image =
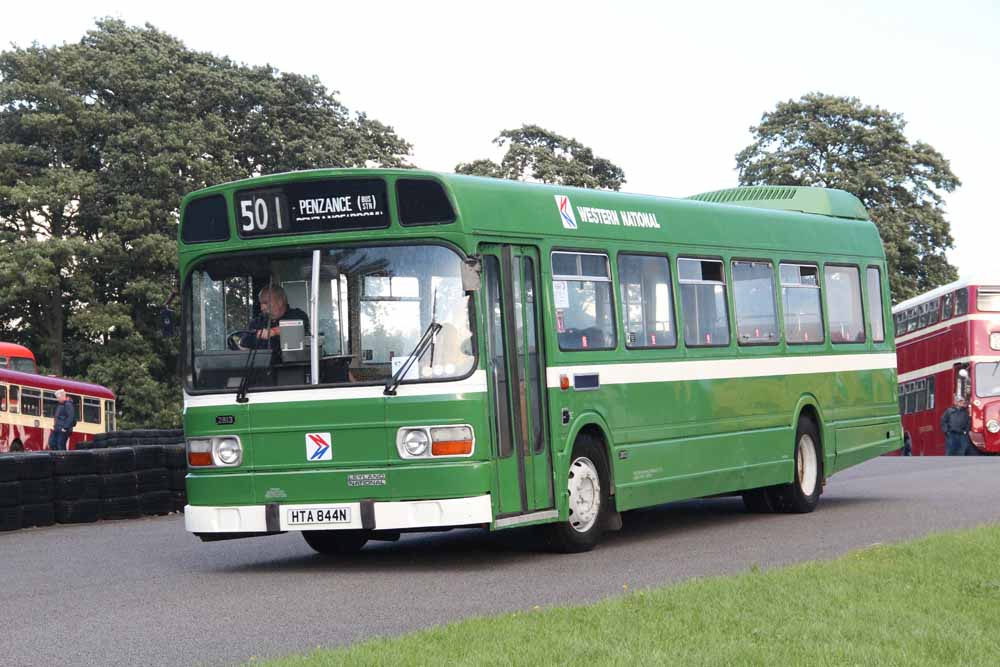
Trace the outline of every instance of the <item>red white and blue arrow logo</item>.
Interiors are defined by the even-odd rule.
[[[308,461],[317,461],[332,460],[332,439],[330,433],[308,433],[305,435],[306,455]]]
[[[569,229],[577,229],[577,224],[572,206],[567,196],[559,195],[555,195],[555,199],[560,215],[563,227]]]

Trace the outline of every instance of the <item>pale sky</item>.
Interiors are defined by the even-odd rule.
[[[752,140],[747,129],[778,103],[813,91],[858,97],[862,102],[905,115],[908,139],[927,142],[943,154],[964,185],[945,199],[956,246],[948,255],[962,275],[994,268],[1000,217],[990,201],[1000,148],[1000,4],[994,0],[835,2],[784,1],[675,3],[665,2],[470,2],[257,2],[221,3],[176,1],[161,3],[79,0],[75,2],[8,2],[0,26],[0,48],[78,41],[97,17],[114,16],[133,24],[150,23],[194,47],[249,64],[269,64],[281,70],[317,76],[346,106],[390,125],[414,146],[411,161],[422,168],[451,171],[458,162],[499,155],[490,142],[503,129],[533,123],[580,141],[625,169],[625,191],[672,196],[684,196],[736,185],[735,154]]]

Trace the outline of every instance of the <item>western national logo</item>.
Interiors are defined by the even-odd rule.
[[[567,196],[559,195],[555,195],[555,199],[562,223],[563,227],[569,229],[577,229],[577,223],[572,206]]]
[[[332,460],[332,439],[330,433],[307,433],[305,437],[306,451],[307,461],[327,461]]]

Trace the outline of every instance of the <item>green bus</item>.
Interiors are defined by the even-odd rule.
[[[740,493],[749,511],[805,513],[814,510],[830,474],[901,446],[901,433],[885,259],[879,235],[859,200],[839,190],[791,187],[739,188],[674,199],[400,169],[331,169],[272,175],[211,187],[189,194],[182,203],[179,250],[183,294],[184,426],[188,447],[186,529],[207,541],[298,531],[320,553],[354,552],[371,540],[395,540],[404,532],[479,526],[494,530],[542,523],[552,547],[565,552],[591,549],[605,531],[621,527],[621,512],[677,500]]]

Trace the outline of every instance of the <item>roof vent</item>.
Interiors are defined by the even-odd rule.
[[[694,200],[713,203],[809,213],[834,217],[859,220],[869,220],[866,209],[859,199],[847,192],[835,189],[799,186],[751,186],[725,189],[695,195],[687,198]]]

